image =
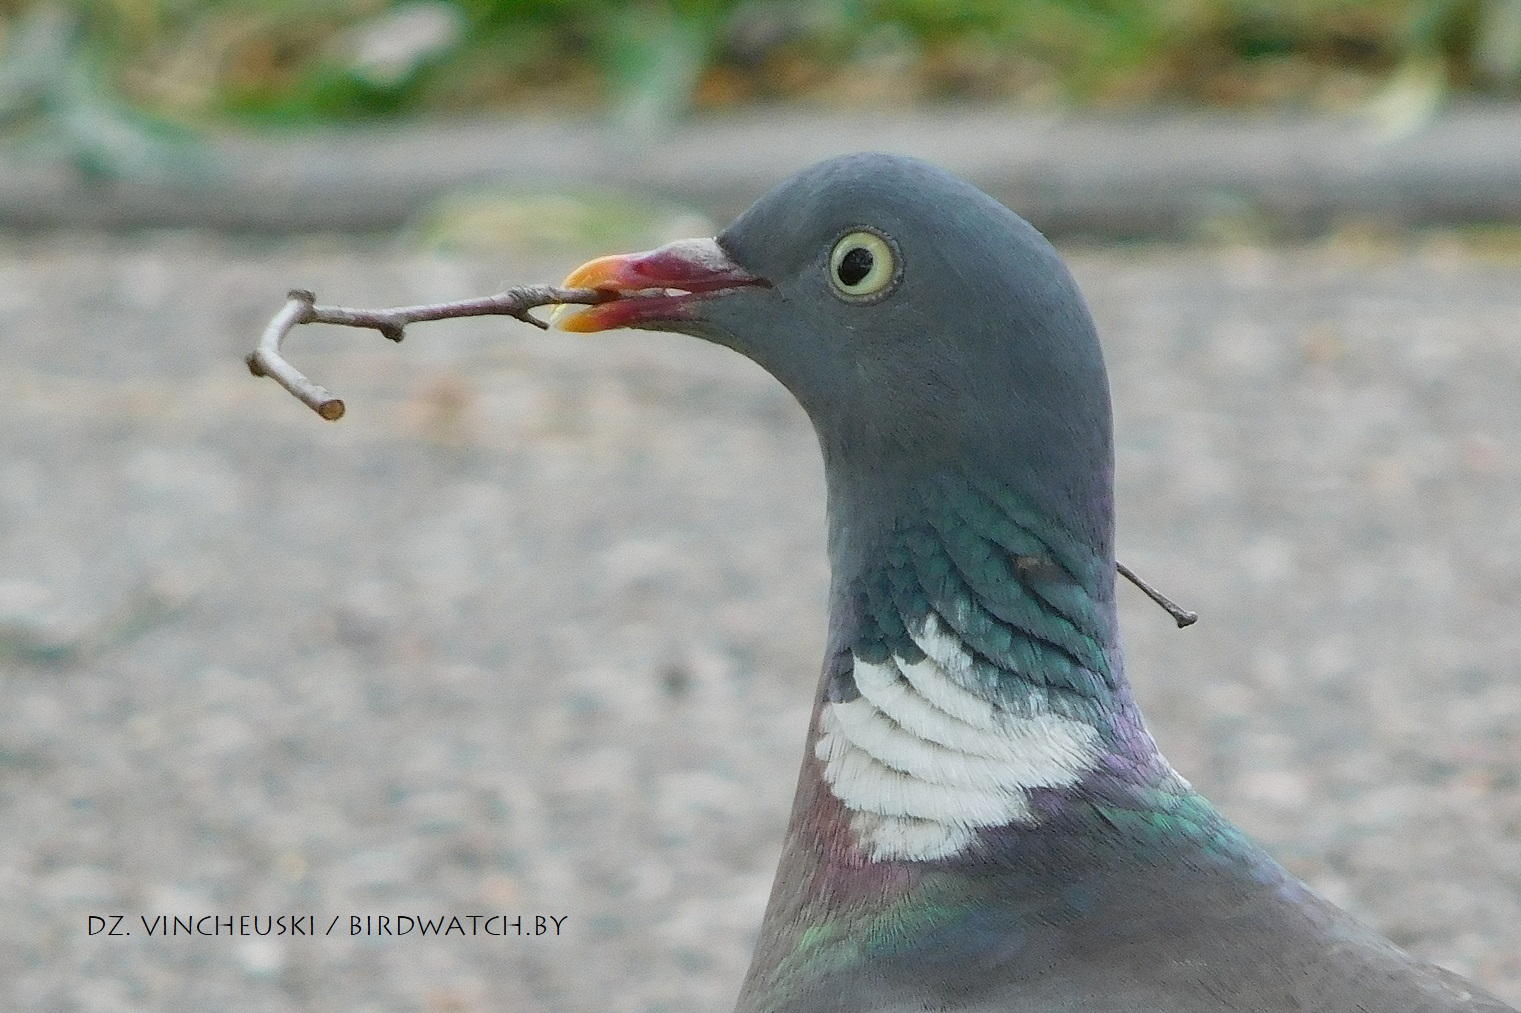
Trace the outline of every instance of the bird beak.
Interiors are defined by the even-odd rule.
[[[592,306],[561,304],[549,316],[550,327],[568,331],[589,332],[622,327],[654,327],[698,318],[697,302],[706,297],[747,286],[770,286],[768,282],[737,266],[713,239],[681,240],[648,252],[602,257],[580,266],[565,279],[562,287],[595,289],[614,294],[612,300]]]

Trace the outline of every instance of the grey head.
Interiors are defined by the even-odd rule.
[[[1035,511],[1080,536],[1102,559],[1112,555],[1112,448],[1107,379],[1098,338],[1077,286],[1051,245],[1027,222],[980,191],[927,162],[899,155],[868,153],[835,158],[801,171],[769,192],[712,241],[683,241],[650,253],[595,261],[568,278],[566,284],[611,288],[631,298],[568,314],[562,325],[577,331],[629,325],[684,332],[731,347],[760,364],[788,388],[811,417],[824,453],[834,527],[867,521],[873,512],[892,512],[924,480],[948,469],[962,469],[1011,485]],[[672,288],[689,294],[647,298]]]

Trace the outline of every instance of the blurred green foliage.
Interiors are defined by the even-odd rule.
[[[1417,67],[1437,90],[1521,96],[1521,0],[734,0],[50,0],[0,0],[0,121],[70,100],[111,108],[118,100],[155,117],[194,123],[219,118],[287,122],[504,108],[612,109],[633,126],[651,125],[691,110],[773,99],[851,106],[987,99],[1037,106],[1173,103],[1334,107],[1360,103]]]

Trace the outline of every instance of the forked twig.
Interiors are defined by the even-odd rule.
[[[1184,609],[1153,588],[1122,563],[1117,561],[1116,566],[1119,573],[1134,584],[1155,603],[1164,609],[1174,620],[1180,629],[1195,623],[1199,617],[1196,612]]]
[[[252,375],[272,378],[326,420],[337,421],[346,411],[343,401],[310,380],[283,357],[280,346],[297,324],[324,323],[375,329],[392,341],[401,341],[407,324],[434,320],[493,315],[507,315],[542,329],[548,326],[529,312],[538,307],[561,304],[597,304],[617,297],[614,293],[592,289],[565,289],[543,285],[514,288],[491,296],[460,301],[376,310],[316,305],[314,293],[304,290],[291,290],[285,305],[269,322],[256,348],[245,360]]]
[[[285,359],[281,351],[282,342],[297,324],[324,323],[374,329],[392,341],[401,342],[407,324],[434,320],[491,315],[507,315],[545,330],[547,324],[531,315],[530,310],[547,305],[568,304],[598,304],[618,297],[615,293],[593,289],[566,289],[541,285],[514,288],[492,296],[460,301],[376,310],[316,305],[314,293],[306,290],[290,290],[286,304],[269,322],[256,348],[244,359],[252,375],[270,377],[329,422],[339,420],[345,412],[344,402],[320,385],[315,384]],[[1183,609],[1146,583],[1125,565],[1117,562],[1118,572],[1135,585],[1174,619],[1180,629],[1198,620],[1197,613]]]

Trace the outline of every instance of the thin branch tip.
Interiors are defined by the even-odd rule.
[[[1158,591],[1137,575],[1124,564],[1117,561],[1116,566],[1119,573],[1132,583],[1157,605],[1164,609],[1176,623],[1177,628],[1181,629],[1196,623],[1199,617],[1198,613],[1181,607]]]
[[[284,357],[280,348],[292,329],[299,324],[324,323],[373,329],[392,342],[402,342],[408,323],[475,316],[508,315],[543,330],[549,326],[529,312],[544,305],[600,303],[616,297],[614,293],[590,289],[564,289],[541,285],[512,288],[493,296],[462,301],[373,310],[337,306],[318,306],[314,292],[304,289],[289,289],[286,303],[269,322],[256,348],[244,360],[252,376],[269,376],[326,420],[336,421],[346,413],[343,401],[308,379]]]

